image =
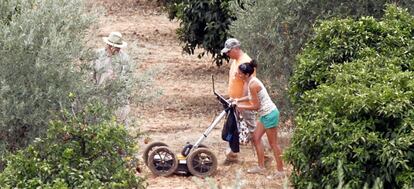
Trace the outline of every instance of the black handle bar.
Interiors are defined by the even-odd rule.
[[[231,105],[231,103],[223,97],[223,96],[216,92],[214,82],[214,77],[212,74],[212,82],[213,88],[213,92],[216,96],[220,103],[223,105],[224,109],[228,109]]]

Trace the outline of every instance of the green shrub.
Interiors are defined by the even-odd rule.
[[[131,86],[127,87],[125,82],[121,82],[120,77],[103,87],[94,85],[91,72],[92,51],[85,48],[86,40],[86,31],[96,18],[98,9],[86,10],[84,0],[55,1],[49,0],[7,0],[0,2],[0,25],[2,29],[0,33],[0,106],[5,108],[0,108],[0,173],[4,168],[4,158],[6,153],[13,152],[26,146],[35,138],[43,135],[47,131],[49,120],[65,120],[62,110],[69,110],[75,114],[83,110],[85,106],[91,102],[98,101],[105,104],[107,111],[112,112],[122,105],[120,100],[128,94],[131,104],[149,100],[157,95],[159,90],[153,88],[151,80],[154,70],[148,72],[132,73],[129,79]],[[136,44],[131,43],[130,48],[136,48]],[[134,72],[134,66],[129,70]],[[90,120],[92,123],[97,120]],[[133,121],[132,126],[136,126]],[[133,58],[137,57],[133,54]]]
[[[118,125],[115,121],[106,121],[111,117],[111,113],[101,104],[87,106],[84,111],[74,115],[66,111],[65,121],[53,121],[49,124],[49,128],[45,138],[38,138],[30,145],[26,149],[18,151],[15,155],[12,155],[7,158],[8,164],[4,172],[0,174],[0,187],[3,188],[144,188],[145,184],[142,178],[136,177],[134,173],[134,167],[129,166],[131,155],[135,151],[133,138],[128,137],[128,132],[122,125]]]
[[[409,9],[414,14],[414,0],[354,0],[340,1],[310,0],[293,0],[289,1],[283,0],[251,0],[254,4],[251,6],[247,6],[245,10],[239,9],[236,20],[231,24],[230,34],[240,39],[242,43],[243,49],[259,62],[258,73],[258,77],[272,84],[272,91],[278,92],[275,100],[282,113],[281,118],[293,115],[294,113],[288,98],[288,82],[292,73],[296,55],[300,53],[308,39],[314,33],[313,27],[317,19],[325,19],[334,17],[347,18],[345,17],[357,18],[361,16],[373,16],[376,18],[382,17],[383,13],[384,4],[388,2],[394,2]]]
[[[79,62],[80,57],[85,54],[83,50],[85,31],[90,25],[93,19],[93,15],[87,14],[83,4],[83,0],[8,0],[0,2],[0,68],[0,124],[0,153],[4,152],[5,148],[13,151],[27,145],[31,140],[46,131],[48,121],[56,116],[62,108],[70,108],[72,103],[66,99],[71,92],[78,95],[84,92],[87,85],[84,81],[86,76],[74,62]]]
[[[93,22],[96,14],[86,9],[83,0],[8,0],[0,2],[0,68],[0,154],[0,172],[4,171],[0,177],[0,188],[36,188],[63,188],[67,187],[94,188],[100,187],[111,188],[139,188],[143,187],[141,178],[136,178],[131,171],[125,168],[126,160],[122,159],[120,155],[113,152],[131,155],[132,140],[123,127],[113,123],[113,111],[119,107],[118,98],[122,97],[124,85],[117,80],[103,87],[95,86],[91,80],[90,69],[91,51],[84,48],[86,31]],[[134,102],[153,97],[145,93],[149,87],[148,78],[151,73],[140,73],[143,77],[134,82],[133,89],[138,85],[142,87],[130,101]],[[91,141],[96,133],[102,135],[99,141]],[[37,137],[41,138],[25,149],[33,140]],[[89,106],[95,103],[100,103],[99,107]],[[3,164],[7,155],[7,164]],[[62,135],[65,140],[58,140]],[[130,80],[138,79],[131,76]],[[92,129],[85,132],[85,128]],[[131,89],[128,93],[136,91]]]
[[[365,183],[372,185],[378,177],[383,183],[383,188],[414,188],[414,49],[414,17],[404,10],[390,4],[386,10],[383,18],[379,21],[371,17],[364,17],[358,20],[346,19],[337,19],[321,22],[315,29],[316,34],[309,42],[303,52],[298,57],[298,63],[291,81],[290,93],[297,111],[296,121],[297,125],[292,141],[292,145],[285,154],[287,161],[293,165],[292,182],[296,188],[306,188],[309,184],[320,188],[337,185],[338,172],[336,169],[338,160],[343,162],[344,180],[352,188],[362,188]]]

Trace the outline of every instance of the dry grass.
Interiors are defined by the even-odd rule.
[[[140,10],[147,10],[145,11],[153,10],[151,11],[157,10],[157,11],[161,10],[160,5],[160,3],[156,0],[98,0],[92,2],[99,5],[102,5],[109,12],[121,12],[135,10],[135,11]]]
[[[215,117],[221,111],[221,107],[212,92],[211,75],[215,75],[217,91],[224,94],[226,90],[229,66],[225,65],[219,68],[212,64],[212,60],[207,57],[199,59],[195,56],[183,55],[181,45],[176,36],[175,31],[180,23],[170,21],[162,12],[158,12],[159,8],[152,9],[154,1],[137,1],[127,0],[121,2],[106,0],[93,1],[107,8],[107,14],[101,19],[98,27],[94,32],[90,46],[95,47],[102,47],[101,37],[106,35],[111,31],[120,31],[131,45],[126,49],[138,66],[137,73],[155,67],[159,67],[159,73],[154,76],[155,86],[163,91],[161,96],[152,103],[137,106],[132,109],[132,115],[139,120],[140,130],[146,133],[147,139],[136,140],[138,145],[142,151],[149,141],[162,141],[168,144],[172,151],[179,153],[187,141],[193,143],[199,138]],[[245,184],[243,188],[282,188],[283,179],[275,180],[267,180],[265,175],[251,175],[245,174],[245,170],[256,164],[256,157],[251,146],[243,146],[240,155],[240,163],[227,166],[221,166],[227,144],[221,138],[221,130],[223,123],[220,123],[210,134],[204,143],[217,157],[220,164],[216,172],[211,178],[222,188],[230,188],[237,179],[236,174],[240,171],[242,180]],[[169,177],[155,177],[146,167],[142,167],[144,175],[148,178],[149,188],[198,188],[191,176],[173,175]],[[282,148],[288,147],[290,137],[289,122],[281,123],[281,131],[279,135],[279,141]],[[268,169],[269,174],[275,167],[274,162]],[[139,151],[139,156],[143,152]]]

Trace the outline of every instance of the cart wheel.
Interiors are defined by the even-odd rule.
[[[210,175],[217,170],[217,159],[215,155],[209,150],[206,148],[198,148],[191,152],[187,158],[187,165],[190,173],[195,176],[201,177],[205,177]]]
[[[176,156],[168,147],[164,146],[158,146],[160,147],[155,147],[155,149],[149,154],[148,159],[148,166],[149,168],[155,175],[160,176],[168,176],[175,172],[178,166],[178,160]]]
[[[143,153],[143,158],[145,165],[149,166],[148,165],[148,157],[151,152],[157,147],[162,146],[168,146],[168,145],[162,142],[152,142],[154,143],[150,143],[145,149]]]

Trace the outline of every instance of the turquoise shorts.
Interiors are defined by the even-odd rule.
[[[270,113],[260,117],[259,120],[263,125],[264,125],[265,129],[273,128],[278,126],[279,118],[279,113],[278,109],[274,109],[274,110],[270,112]]]

